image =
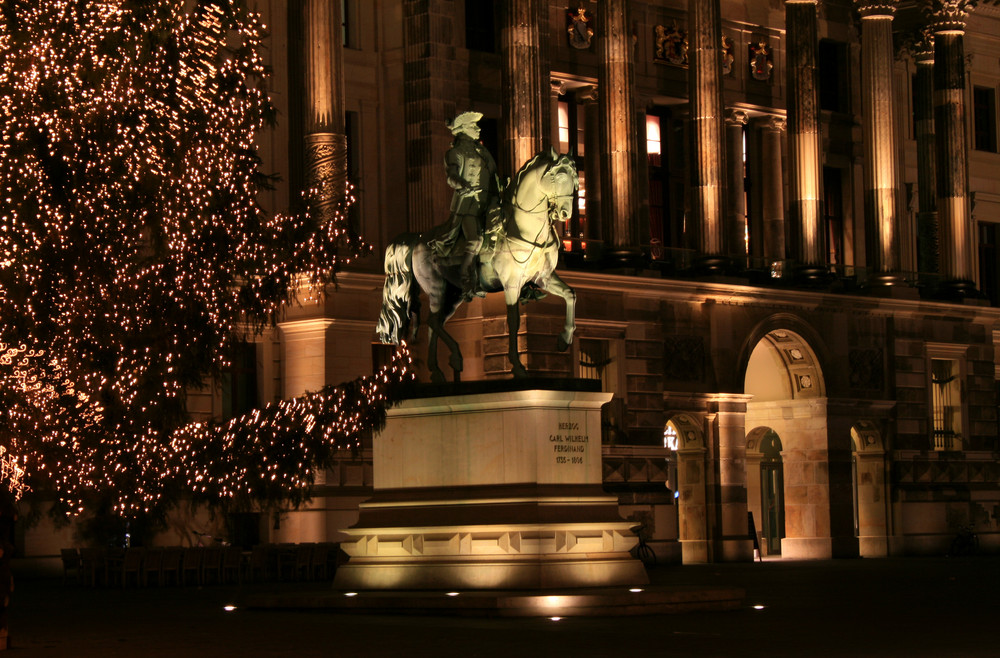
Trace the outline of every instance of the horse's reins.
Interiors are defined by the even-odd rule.
[[[547,241],[541,244],[538,243],[538,238],[546,228],[551,228],[552,221],[543,222],[533,241],[526,240],[522,238],[512,238],[509,233],[505,233],[504,238],[507,243],[507,247],[512,259],[520,265],[528,262],[536,248],[546,248],[551,242]],[[530,209],[526,209],[519,204],[517,200],[517,194],[515,193],[511,201],[512,205],[520,211],[530,214],[534,214],[543,203],[550,203],[552,200],[574,196],[573,194],[563,195],[546,195]],[[523,261],[518,259],[513,253],[509,245],[509,240],[514,240],[526,244],[532,245],[532,249]]]

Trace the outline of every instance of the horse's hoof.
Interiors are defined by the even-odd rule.
[[[441,384],[446,383],[446,379],[443,373],[439,370],[431,373],[431,382],[437,384]]]
[[[564,339],[562,335],[557,336],[557,347],[558,351],[562,352],[566,351],[569,347],[570,343]]]
[[[529,376],[526,370],[522,365],[518,364],[514,364],[512,367],[512,373],[514,378],[525,378]]]
[[[464,367],[462,355],[453,355],[449,360],[450,367],[457,373],[462,371]]]

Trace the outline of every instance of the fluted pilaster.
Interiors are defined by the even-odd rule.
[[[746,266],[746,258],[749,251],[747,239],[746,202],[744,179],[744,127],[750,118],[744,110],[728,109],[725,115],[727,158],[728,191],[727,200],[727,229],[728,239],[727,252],[740,260],[741,266]]]
[[[873,272],[870,282],[881,285],[899,284],[900,256],[898,166],[893,87],[893,73],[894,57],[892,27],[895,1],[856,0],[855,4],[861,17],[863,134],[864,159],[864,207],[869,265]]]
[[[937,200],[935,123],[934,116],[934,54],[933,37],[926,35],[914,48],[914,58],[916,62],[916,71],[914,81],[914,113],[918,176],[917,252],[918,272],[931,273],[939,271]]]
[[[721,258],[725,251],[723,222],[725,185],[724,161],[723,108],[721,77],[721,16],[719,0],[689,0],[689,94],[691,105],[691,128],[694,139],[690,165],[691,177],[692,210],[699,227],[699,249],[704,259],[704,268],[710,271],[725,268],[725,259]]]
[[[948,289],[955,293],[966,294],[973,291],[972,223],[968,200],[967,152],[964,99],[965,65],[963,37],[968,11],[972,3],[966,0],[934,0],[932,8],[930,29],[934,37],[934,102],[937,155],[937,200],[939,227],[940,269]]]
[[[404,53],[403,103],[406,141],[405,145],[407,222],[410,231],[423,232],[446,220],[453,191],[447,186],[443,158],[452,140],[452,134],[444,126],[460,112],[470,109],[463,99],[469,98],[468,69],[453,56],[461,25],[455,17],[455,0],[402,0]]]
[[[762,125],[761,161],[765,163],[762,173],[762,181],[763,248],[765,258],[770,262],[787,259],[785,233],[784,187],[782,168],[782,134],[786,129],[786,119],[772,116],[763,120]]]
[[[816,0],[786,0],[787,84],[787,110],[789,173],[789,212],[795,239],[792,246],[794,256],[799,262],[801,274],[807,278],[822,277],[825,272],[825,242],[822,221],[820,192],[821,188],[821,137],[819,117],[817,58],[817,11]]]
[[[598,5],[599,16],[597,29],[601,31],[599,42],[600,57],[598,102],[601,121],[601,171],[603,232],[606,252],[611,259],[628,260],[637,250],[635,222],[638,204],[635,186],[637,167],[635,158],[638,149],[634,94],[633,44],[628,0],[606,0]]]
[[[502,5],[501,49],[502,107],[504,117],[503,150],[501,168],[512,175],[549,142],[545,138],[548,128],[543,117],[547,114],[546,101],[550,93],[549,77],[543,74],[540,26],[548,24],[543,18],[547,4],[537,0],[510,0]]]
[[[342,49],[340,35],[339,1],[331,0],[304,0],[302,7],[303,30],[304,36],[305,127],[304,144],[307,187],[312,190],[315,209],[324,217],[332,217],[346,190],[347,178],[347,143],[344,126],[344,106]]]

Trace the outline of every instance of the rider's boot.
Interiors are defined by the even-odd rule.
[[[482,239],[480,238],[467,242],[462,264],[460,270],[462,277],[462,293],[464,301],[469,301],[476,296],[485,297],[485,292],[480,289],[479,285],[478,265],[477,267],[476,259]]]

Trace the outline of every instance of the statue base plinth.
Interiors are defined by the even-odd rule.
[[[390,410],[385,430],[374,440],[374,497],[361,505],[358,524],[344,532],[350,538],[341,544],[351,559],[338,569],[334,586],[345,589],[502,589],[507,590],[644,584],[648,581],[644,566],[628,552],[637,542],[629,523],[619,516],[616,497],[605,494],[601,486],[600,407],[611,395],[599,392],[534,389],[410,399]]]

